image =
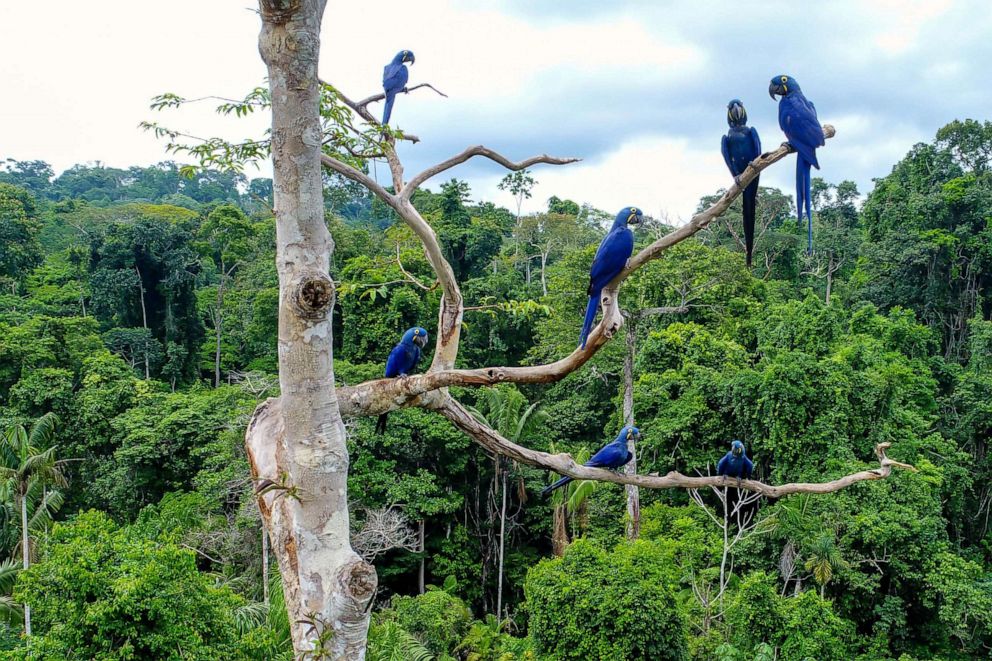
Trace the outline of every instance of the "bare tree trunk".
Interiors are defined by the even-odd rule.
[[[636,325],[632,317],[625,326],[626,349],[624,359],[624,377],[623,414],[626,425],[633,425],[633,364],[635,351],[636,333]],[[639,537],[640,525],[639,490],[636,485],[626,485],[627,509],[626,535],[629,540],[635,540]],[[628,475],[637,475],[635,440],[631,437],[627,442],[629,451],[632,455],[631,461],[625,465],[624,472]]]
[[[418,572],[418,586],[419,594],[424,594],[426,590],[425,575],[425,520],[420,518],[418,534],[419,542],[418,547],[421,555]]]
[[[143,327],[147,332],[148,328],[146,306],[145,303],[145,291],[140,271],[136,264],[134,268],[137,275],[142,315]],[[149,348],[146,343],[144,354],[145,378],[146,380],[150,379],[150,370],[148,352]]]
[[[567,507],[564,502],[554,508],[553,517],[552,545],[554,555],[558,557],[562,556],[569,543],[569,537],[567,527]]]
[[[21,503],[21,519],[22,541],[22,564],[23,570],[27,570],[30,566],[30,539],[28,527],[27,506],[27,493],[21,495],[20,499]],[[31,626],[31,613],[29,603],[23,603],[24,615],[25,634],[28,638],[32,635]]]
[[[258,502],[279,564],[295,652],[298,657],[362,661],[365,657],[369,616],[368,607],[377,587],[375,569],[355,553],[350,545],[347,494],[348,458],[345,433],[334,386],[331,321],[335,292],[328,271],[332,240],[325,226],[320,165],[322,136],[319,114],[319,88],[317,74],[320,29],[325,0],[260,0],[262,24],[258,48],[267,67],[272,103],[272,145],[277,267],[280,287],[278,343],[280,398],[268,400],[257,408],[246,432],[246,446],[258,489]]]
[[[502,487],[502,495],[500,515],[500,533],[499,546],[498,569],[497,598],[497,605],[496,614],[498,619],[502,618],[503,575],[504,571],[505,535],[505,528],[507,497],[507,475],[508,471],[504,468],[502,472],[501,489]],[[502,459],[497,456],[497,468],[502,463]]]
[[[269,543],[268,534],[263,519],[261,528],[262,546],[262,571],[263,593],[263,602],[266,607],[270,605],[269,584]]]
[[[830,303],[834,268],[834,262],[833,253],[831,252],[827,267],[825,302],[828,307]]]
[[[222,274],[217,293],[215,319],[215,333],[216,337],[215,346],[215,374],[214,387],[216,388],[220,386],[221,342],[223,322],[223,314],[222,307],[223,303],[224,287],[223,263],[222,261],[221,270]]]
[[[548,251],[542,251],[541,256],[541,278],[542,292],[544,296],[547,296],[548,290],[547,291],[546,270],[546,266],[548,255]]]

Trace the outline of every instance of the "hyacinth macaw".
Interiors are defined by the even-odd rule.
[[[779,102],[779,123],[790,144],[797,152],[796,189],[796,200],[798,220],[802,224],[804,211],[807,217],[808,231],[808,253],[812,252],[811,185],[811,166],[820,169],[816,155],[816,148],[825,145],[823,130],[818,120],[814,104],[805,97],[798,83],[790,75],[780,75],[771,79],[769,93],[773,101],[777,95],[782,97]]]
[[[632,426],[624,426],[617,437],[610,443],[604,446],[585,462],[583,466],[604,468],[615,470],[620,468],[630,462],[633,456],[628,449],[628,441],[632,439],[636,441],[640,438],[639,428]],[[565,476],[541,490],[541,496],[546,496],[555,490],[571,482],[573,478]]]
[[[759,135],[755,128],[747,126],[747,116],[745,108],[740,100],[735,99],[729,102],[727,112],[727,120],[730,127],[727,135],[722,138],[722,153],[727,166],[736,181],[751,161],[761,155],[761,145]],[[752,262],[756,208],[756,201],[760,176],[754,179],[743,192],[743,220],[745,239],[746,263],[749,268]]]
[[[384,67],[383,76],[383,86],[385,94],[385,102],[382,125],[387,125],[390,118],[396,94],[405,89],[409,78],[409,70],[404,64],[408,62],[413,66],[415,59],[412,51],[404,50],[396,54],[390,63]]]
[[[386,362],[385,373],[385,378],[405,377],[413,371],[421,357],[421,352],[428,342],[428,333],[426,329],[419,327],[415,327],[407,330],[402,337],[400,342],[393,347]],[[378,418],[376,429],[376,434],[383,434],[386,428],[388,413],[383,413]]]
[[[589,285],[587,291],[589,299],[580,338],[580,346],[584,349],[598,310],[601,291],[611,280],[623,270],[632,253],[634,244],[634,235],[627,225],[640,223],[643,215],[641,210],[632,206],[623,208],[617,215],[611,229],[601,243],[592,262]]]
[[[717,466],[717,475],[736,478],[739,486],[741,479],[750,479],[753,471],[753,462],[747,457],[743,443],[739,440],[733,440],[731,448],[719,462]]]

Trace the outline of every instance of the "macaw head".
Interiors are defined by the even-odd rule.
[[[426,329],[419,327],[415,327],[406,331],[401,341],[406,344],[413,343],[422,349],[425,347],[428,341],[428,333]]]
[[[638,428],[634,426],[626,426],[622,428],[617,440],[624,441],[635,440],[635,441],[640,439],[640,433]]]
[[[787,96],[792,93],[801,91],[798,82],[790,76],[782,74],[772,78],[769,87],[769,91],[770,97],[774,100],[776,96]]]
[[[728,125],[736,127],[746,126],[747,121],[747,114],[743,104],[739,99],[733,99],[728,103],[727,110],[727,117]]]
[[[643,213],[638,207],[630,206],[620,210],[616,217],[614,225],[617,226],[639,224],[642,220]]]
[[[414,65],[415,59],[413,52],[408,50],[401,51],[394,57],[393,62],[398,64],[403,63],[408,63]]]
[[[744,454],[745,450],[743,443],[739,440],[735,440],[732,442],[731,451],[734,457],[740,457]]]

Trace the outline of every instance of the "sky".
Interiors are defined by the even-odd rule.
[[[524,211],[542,210],[551,194],[609,210],[632,205],[676,223],[688,220],[701,197],[730,183],[720,152],[720,137],[726,130],[726,101],[741,98],[768,151],[783,141],[775,105],[766,92],[772,75],[791,74],[816,105],[821,122],[835,125],[837,134],[820,153],[821,175],[828,181],[854,180],[863,194],[917,142],[932,140],[938,128],[956,118],[989,119],[992,96],[987,68],[992,58],[992,8],[986,0],[681,1],[617,0],[443,0],[328,2],[323,24],[320,76],[355,99],[380,91],[382,68],[399,49],[416,53],[409,83],[429,82],[449,95],[444,99],[425,89],[397,99],[392,122],[423,140],[399,149],[409,174],[478,143],[517,159],[541,153],[582,158],[578,165],[533,167],[537,185]],[[132,0],[0,2],[0,159],[46,160],[59,172],[76,163],[100,162],[117,168],[169,160],[163,142],[137,128],[141,120],[152,120],[200,136],[257,137],[268,123],[264,116],[240,120],[216,116],[209,102],[157,114],[148,108],[152,96],[167,91],[191,98],[213,95],[237,98],[264,82],[265,70],[257,52],[258,16],[251,0]],[[495,187],[504,173],[496,164],[473,161],[449,173],[470,182],[473,198],[513,206],[510,196]],[[791,158],[764,172],[761,183],[794,192],[794,166]],[[387,170],[381,163],[374,171],[383,180]],[[269,176],[265,168],[248,176]]]

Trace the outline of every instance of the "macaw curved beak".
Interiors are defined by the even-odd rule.
[[[627,223],[635,225],[641,223],[641,216],[634,213],[628,215]]]
[[[428,341],[427,335],[416,335],[413,339],[414,343],[417,344],[420,348],[424,348]]]
[[[412,66],[415,62],[415,57],[412,55],[411,55],[409,60],[409,64]]]
[[[776,95],[783,96],[787,94],[788,90],[787,86],[780,83],[772,82],[769,86],[769,94],[772,99],[775,100]]]
[[[740,447],[735,447],[733,450],[733,455],[735,456],[739,456],[742,454],[742,450],[744,450]]]

